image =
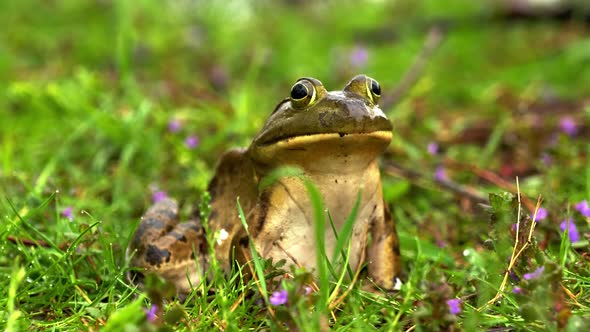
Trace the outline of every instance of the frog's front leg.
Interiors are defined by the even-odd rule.
[[[383,218],[377,218],[371,221],[371,234],[372,240],[368,248],[368,275],[377,286],[385,290],[393,290],[395,285],[396,279],[401,273],[401,258],[400,254],[399,241],[394,222],[386,202],[383,202]]]
[[[178,204],[173,200],[167,198],[152,205],[142,218],[140,223],[133,236],[127,252],[131,267],[135,268],[128,276],[132,282],[142,284],[144,275],[151,272],[158,275],[174,284],[179,295],[185,295],[189,293],[192,287],[196,287],[202,279],[208,264],[208,257],[206,237],[199,220],[191,220],[178,224]]]

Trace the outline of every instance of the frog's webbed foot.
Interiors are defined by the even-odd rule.
[[[179,294],[186,294],[200,283],[208,266],[208,257],[206,237],[199,220],[190,220],[182,223],[178,223],[178,206],[175,200],[165,199],[152,205],[142,218],[140,223],[134,234],[126,254],[130,259],[130,266],[136,269],[127,275],[132,282],[142,284],[145,273],[154,273],[174,284]]]

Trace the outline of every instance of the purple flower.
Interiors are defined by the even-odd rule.
[[[462,300],[457,298],[455,299],[450,299],[446,301],[447,304],[449,308],[449,312],[453,315],[457,315],[457,314],[461,313],[461,308]]]
[[[571,116],[565,116],[560,119],[559,126],[561,130],[565,133],[570,136],[574,136],[576,135],[578,130],[576,122],[574,120]]]
[[[279,290],[281,291],[274,292],[269,299],[270,303],[275,306],[278,306],[287,303],[288,299],[288,294],[286,290]]]
[[[179,132],[182,127],[182,123],[177,119],[172,119],[168,124],[168,128],[169,132],[174,133]]]
[[[544,208],[540,207],[537,211],[536,217],[535,221],[537,222],[539,221],[547,218],[548,214],[547,210]]]
[[[542,161],[547,168],[553,164],[553,158],[547,153],[543,153],[541,156]]]
[[[439,145],[435,142],[430,142],[427,147],[427,151],[430,155],[434,155],[438,154],[439,149]]]
[[[540,266],[533,272],[524,274],[523,277],[526,280],[536,279],[536,278],[540,277],[544,270],[545,269],[544,266]]]
[[[575,209],[580,212],[583,216],[588,217],[590,217],[590,207],[587,200],[584,200],[575,205]]]
[[[64,217],[72,221],[74,220],[73,211],[73,209],[70,205],[62,210],[60,214]]]
[[[522,292],[522,291],[521,287],[515,286],[514,286],[512,290],[512,293],[517,294],[521,294]]]
[[[307,286],[305,286],[304,289],[304,294],[306,295],[310,295],[313,291],[311,287]]]
[[[349,58],[350,65],[357,68],[364,67],[366,64],[368,60],[368,51],[365,47],[359,46],[355,46],[350,53]]]
[[[435,171],[434,178],[438,181],[444,181],[448,179],[448,176],[444,167],[445,166],[438,166]]]
[[[188,148],[191,149],[192,149],[198,146],[199,142],[199,138],[195,135],[191,135],[185,139],[185,143]]]
[[[148,321],[153,322],[157,319],[157,316],[156,316],[158,309],[156,305],[152,304],[149,309],[145,308],[143,309],[147,317]]]
[[[569,218],[565,220],[560,224],[560,229],[564,232],[565,232],[567,228],[569,238],[572,243],[578,242],[580,238],[577,228],[573,221],[573,219]]]
[[[154,191],[152,195],[152,200],[155,204],[156,203],[163,200],[168,197],[167,193],[164,191]]]

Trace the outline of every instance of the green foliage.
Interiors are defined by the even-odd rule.
[[[587,88],[590,84],[587,26],[576,20],[563,24],[549,20],[527,23],[494,18],[499,9],[483,1],[260,1],[22,1],[0,1],[0,165],[0,329],[149,331],[186,330],[360,330],[477,330],[494,329],[583,331],[590,326],[588,244],[589,220],[574,205],[590,197]],[[345,269],[352,223],[359,208],[357,202],[338,238],[335,253],[318,251],[318,281],[306,270],[290,269],[291,278],[277,282],[272,278],[285,274],[283,262],[268,262],[253,254],[256,278],[247,279],[238,267],[228,277],[213,263],[210,280],[204,281],[185,299],[163,300],[171,295],[169,286],[154,278],[141,290],[128,283],[125,248],[154,191],[163,190],[180,200],[184,217],[200,202],[203,221],[209,213],[206,189],[218,155],[227,148],[246,145],[298,77],[317,76],[330,89],[340,89],[350,77],[361,72],[378,79],[386,94],[395,86],[422,48],[426,27],[442,19],[449,23],[445,41],[429,61],[423,75],[401,103],[384,109],[394,124],[395,138],[383,161],[383,191],[398,226],[405,274],[400,292],[376,296],[349,284],[351,273]],[[434,179],[434,170],[443,165],[450,180],[481,193],[492,192],[487,215],[463,194],[442,190]],[[317,187],[306,181],[315,215],[318,247],[328,222]],[[531,207],[523,202],[541,196],[548,217],[533,223]],[[301,170],[281,169],[259,184],[263,188],[282,176],[301,176]],[[568,217],[578,227],[579,241],[571,242],[572,229],[564,233],[559,226]],[[565,116],[573,118],[579,132],[570,136],[559,127]],[[289,302],[275,307],[268,300],[278,290],[286,290]],[[416,173],[401,177],[389,167],[391,160]],[[461,299],[461,313],[450,314],[449,299]],[[511,186],[517,174],[521,185],[521,204]],[[436,141],[442,150],[433,156],[425,147]],[[351,58],[366,51],[366,62],[354,63]],[[199,145],[187,147],[186,138],[196,135]],[[510,268],[510,260],[520,248],[524,249]],[[172,120],[180,123],[177,130],[168,129]]]

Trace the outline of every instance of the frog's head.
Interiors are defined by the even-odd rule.
[[[365,165],[373,160],[386,149],[392,138],[392,125],[378,105],[381,89],[379,83],[373,79],[364,75],[357,75],[340,91],[328,92],[319,80],[312,78],[301,78],[293,85],[289,97],[279,103],[250,147],[250,154],[255,161],[272,166],[298,165],[308,169],[320,167],[344,171],[341,167],[345,166],[351,169]],[[325,164],[316,164],[321,161]]]

